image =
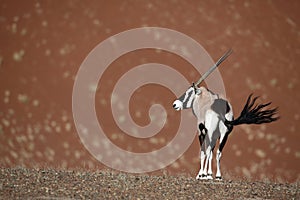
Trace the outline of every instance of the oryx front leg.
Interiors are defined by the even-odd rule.
[[[200,149],[200,169],[196,178],[197,179],[203,179],[205,177],[204,172],[204,164],[206,157],[205,150],[206,148],[205,137],[207,134],[207,130],[204,125],[204,124],[200,122],[198,126],[199,135]]]
[[[203,178],[201,179],[212,179],[212,171],[210,175],[211,178],[208,177],[209,174],[207,170],[210,163],[210,168],[211,166],[211,161],[212,153],[210,145],[208,145],[206,149],[206,158],[203,171]]]
[[[204,149],[203,145],[202,147],[201,145],[200,161],[200,169],[196,178],[197,179],[198,179],[202,180],[204,177],[204,164],[206,156]]]
[[[201,151],[201,167],[197,177],[197,179],[204,180],[212,180],[213,178],[212,166],[212,162],[213,154],[211,150],[210,154],[210,157],[206,156],[204,155],[206,155],[204,151]],[[204,166],[206,160],[207,163],[208,161],[208,172],[207,170]]]

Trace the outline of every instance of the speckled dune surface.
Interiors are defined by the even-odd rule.
[[[224,179],[233,181],[220,184],[223,188],[234,186],[243,187],[242,177],[249,181],[299,182],[300,178],[300,148],[299,143],[300,117],[299,110],[300,95],[299,91],[300,61],[299,13],[300,1],[294,0],[288,1],[240,1],[236,0],[194,1],[159,0],[153,1],[73,1],[69,0],[59,1],[52,0],[34,1],[2,0],[0,6],[0,165],[8,182],[2,185],[2,190],[14,191],[11,184],[18,184],[13,177],[9,177],[9,168],[21,166],[27,169],[41,168],[99,170],[106,168],[85,149],[76,131],[72,113],[72,91],[76,74],[81,64],[91,50],[102,41],[113,35],[133,28],[146,27],[162,27],[175,30],[189,36],[202,45],[215,61],[228,49],[232,48],[234,52],[219,69],[226,89],[226,95],[233,106],[235,115],[239,114],[249,93],[260,95],[263,102],[272,101],[274,106],[278,106],[281,119],[275,123],[258,126],[240,126],[235,128],[230,136],[223,152],[222,167]],[[158,103],[166,107],[167,121],[161,132],[150,138],[140,139],[129,136],[117,127],[110,110],[110,97],[114,84],[125,72],[135,66],[146,63],[161,63],[179,69],[190,83],[197,80],[200,75],[190,69],[191,65],[178,56],[168,52],[149,49],[144,49],[121,56],[113,62],[100,81],[98,87],[89,88],[97,91],[95,99],[98,120],[104,127],[108,137],[114,144],[127,151],[136,152],[146,152],[163,147],[173,138],[177,130],[176,122],[181,114],[173,110],[172,103],[176,96],[167,89],[155,86],[146,86],[139,89],[134,95],[131,101],[130,111],[135,122],[142,126],[149,124],[148,115],[150,104]],[[195,182],[194,178],[199,170],[199,143],[196,136],[194,141],[185,153],[176,161],[163,169],[171,174],[186,173],[188,178],[179,178],[201,195],[201,190],[196,188],[209,188],[218,186]],[[121,98],[113,97],[113,105],[120,109],[129,107],[120,102]],[[105,149],[99,157],[110,156],[110,149]],[[91,183],[87,187],[96,191],[96,186]],[[151,190],[154,195],[160,191],[158,187]],[[38,176],[42,171],[27,171]],[[82,187],[76,182],[70,187]],[[174,183],[173,178],[167,178],[170,184]],[[191,127],[191,133],[196,133],[196,128]],[[176,188],[185,185],[178,182]],[[49,175],[54,176],[54,171],[50,170]],[[96,146],[101,141],[94,141]],[[29,185],[30,191],[35,186]],[[156,175],[163,174],[157,170]],[[136,181],[141,183],[145,178]],[[147,190],[136,190],[141,193]],[[117,120],[125,120],[120,116]],[[257,183],[259,187],[265,183]]]

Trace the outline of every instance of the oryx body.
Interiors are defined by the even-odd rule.
[[[218,139],[219,139],[219,145],[216,156],[217,166],[216,179],[221,179],[220,160],[222,152],[227,140],[228,136],[235,125],[244,124],[255,124],[268,123],[279,119],[273,116],[276,114],[277,109],[261,110],[271,103],[255,105],[255,102],[258,97],[251,99],[252,95],[249,96],[243,110],[238,118],[234,120],[232,107],[228,101],[223,97],[208,90],[207,88],[203,87],[198,88],[197,85],[201,83],[216,67],[230,55],[231,51],[229,51],[222,57],[219,60],[197,83],[188,88],[184,94],[176,100],[174,101],[173,105],[174,109],[179,110],[192,108],[193,112],[197,119],[197,123],[200,143],[201,147],[200,160],[201,160],[200,169],[196,179],[212,179],[212,153]]]
[[[204,87],[200,87],[199,90],[200,90],[199,94],[196,94],[194,100],[192,109],[194,114],[197,118],[198,131],[199,135],[199,139],[201,147],[201,166],[197,178],[202,179],[212,179],[212,160],[213,156],[212,151],[216,145],[216,141],[220,138],[220,144],[217,153],[217,168],[216,179],[221,179],[220,163],[221,153],[228,136],[232,129],[232,126],[225,124],[225,119],[229,121],[233,120],[233,113],[231,105],[225,100],[220,96],[213,93]],[[207,155],[206,164],[204,162]]]
[[[200,160],[201,158],[201,166],[197,178],[202,179],[212,179],[212,151],[214,148],[218,139],[220,139],[220,144],[217,153],[217,169],[216,178],[221,179],[220,163],[221,153],[224,146],[226,142],[228,136],[232,129],[232,125],[225,124],[225,121],[231,121],[233,118],[233,113],[231,105],[228,102],[218,95],[210,91],[206,87],[194,88],[192,85],[179,99],[175,101],[173,107],[177,110],[192,108],[193,112],[197,119],[198,132],[201,149]]]

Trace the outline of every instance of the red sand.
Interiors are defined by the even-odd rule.
[[[272,101],[279,109],[281,118],[278,122],[261,126],[241,126],[234,129],[223,152],[222,165],[223,174],[228,178],[270,179],[282,182],[300,181],[300,161],[299,132],[300,124],[299,103],[300,99],[299,86],[300,68],[296,65],[300,62],[299,35],[299,1],[238,1],[234,2],[218,1],[209,2],[187,1],[109,1],[40,1],[9,1],[1,1],[0,12],[0,162],[2,167],[21,165],[32,168],[39,166],[66,168],[100,169],[105,167],[92,157],[82,145],[75,129],[72,114],[72,89],[76,73],[87,54],[99,43],[110,36],[129,29],[146,26],[166,27],[183,33],[198,41],[215,60],[230,47],[235,51],[220,70],[226,87],[227,96],[232,104],[236,115],[241,110],[247,96],[251,93],[262,96],[263,101]],[[161,147],[172,138],[176,129],[170,121],[178,117],[169,104],[176,97],[169,93],[165,93],[163,89],[152,88],[163,94],[163,98],[153,97],[156,101],[166,106],[169,121],[164,131],[172,134],[159,134],[162,144],[154,144],[149,140],[138,141],[123,134],[109,135],[113,142],[123,148],[139,152]],[[182,61],[178,56],[164,52],[159,54],[151,50],[144,50],[129,54],[115,61],[104,78],[115,81],[122,75],[122,71],[116,71],[113,67],[124,66],[124,70],[136,65],[149,62],[159,62],[174,66],[187,66],[186,62]],[[181,158],[165,169],[172,173],[187,173],[195,176],[199,168],[199,145],[197,139]],[[149,103],[147,95],[150,88],[143,88],[134,95],[139,104],[131,110],[141,110],[141,119],[136,119],[138,123],[146,123]],[[101,113],[110,111],[104,104],[100,104],[101,100],[109,101],[112,84],[104,81],[104,86],[99,88],[96,97],[98,118],[102,120]],[[108,133],[119,132],[110,120],[110,112],[104,122]],[[199,77],[187,72],[190,83]]]

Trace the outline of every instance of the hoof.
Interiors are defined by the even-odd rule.
[[[216,176],[215,180],[221,181],[222,179],[222,177],[220,176]]]
[[[199,173],[196,178],[198,180],[206,180],[207,179],[207,175],[203,174],[200,175]]]
[[[213,178],[212,174],[208,174],[206,178],[208,180],[212,180]]]

